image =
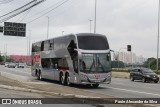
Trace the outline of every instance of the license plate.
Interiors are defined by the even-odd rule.
[[[97,83],[101,81],[95,81]]]
[[[156,80],[156,78],[152,78],[155,80]]]

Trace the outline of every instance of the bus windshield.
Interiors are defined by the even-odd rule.
[[[103,73],[107,72],[111,70],[111,62],[110,53],[106,54],[106,53],[101,54],[99,53],[97,54],[82,54],[82,60],[80,60],[80,70],[81,72],[90,73]]]

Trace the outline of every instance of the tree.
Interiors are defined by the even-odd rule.
[[[153,58],[148,58],[146,62],[144,63],[144,67],[150,68],[154,70],[158,69],[157,68],[157,59],[152,57]],[[158,60],[159,64],[159,69],[160,67],[160,57]]]
[[[125,64],[121,61],[112,61],[111,64],[112,68],[124,68],[125,66]]]
[[[0,56],[0,62],[3,62],[3,59],[1,55]]]

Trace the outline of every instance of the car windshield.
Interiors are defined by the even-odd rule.
[[[80,60],[80,70],[81,72],[90,73],[104,73],[111,70],[111,64],[110,53],[108,54],[82,54],[82,60]]]
[[[154,73],[151,69],[145,68],[142,69],[144,73]]]

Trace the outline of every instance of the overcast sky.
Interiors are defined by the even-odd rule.
[[[135,54],[139,56],[141,55],[145,57],[156,57],[157,49],[158,12],[158,0],[97,0],[97,33],[103,34],[107,36],[111,49],[117,51],[121,48],[125,48],[129,45],[132,45],[132,50]],[[92,33],[94,26],[94,12],[95,0],[70,0],[56,9],[52,11],[50,11],[55,8],[58,4],[63,3],[61,2],[66,0],[46,0],[46,1],[31,9],[7,21],[10,22],[18,22],[27,23],[27,37],[17,37],[5,36],[0,32],[0,51],[4,52],[4,46],[7,45],[7,52],[10,56],[12,54],[27,55],[27,38],[29,35],[29,29],[31,32],[31,43],[35,41],[39,41],[47,38],[47,19],[48,21],[47,15],[49,18],[49,38],[57,37],[62,35],[62,31],[64,31],[64,34],[90,32],[90,23],[89,19],[93,20],[92,23]],[[1,2],[6,0],[0,0],[0,17],[1,16],[31,1],[32,0],[9,0],[12,2],[6,3]],[[31,21],[49,11],[50,12],[42,17],[32,22]],[[120,50],[126,52],[126,49]],[[1,27],[4,23],[0,23]]]

